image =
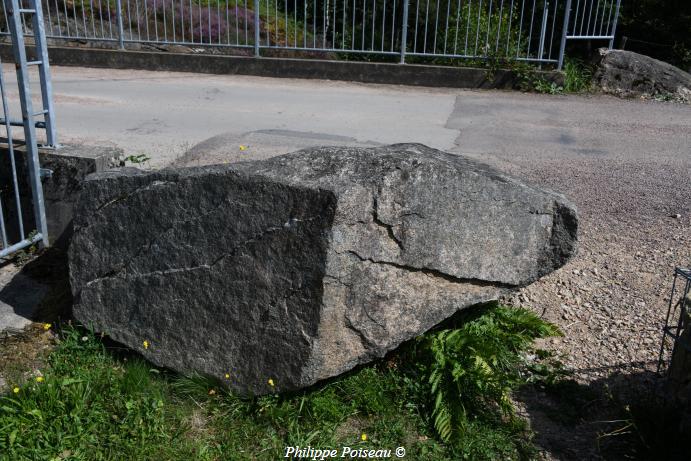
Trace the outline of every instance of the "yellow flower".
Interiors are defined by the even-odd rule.
[[[243,151],[247,149],[247,146],[243,145],[240,145],[239,147],[240,151]]]
[[[44,381],[44,378],[41,376],[39,376],[35,378],[36,382],[40,383]]]
[[[268,378],[268,384],[272,387],[276,386],[275,385],[274,381],[272,381],[274,380],[270,378],[269,380]]]
[[[225,379],[230,379],[230,375],[229,373],[225,373]]]
[[[19,393],[20,389],[19,387],[15,387],[14,386],[13,391],[15,394]]]
[[[46,323],[43,325],[43,329],[47,331],[48,330],[50,329],[52,325],[50,323]]]
[[[144,339],[143,344],[144,349],[148,349],[149,345],[149,343],[146,339],[145,341]]]
[[[361,440],[364,441],[368,440],[367,439],[367,436],[364,432],[361,436]]]

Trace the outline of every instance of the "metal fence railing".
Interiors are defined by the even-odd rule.
[[[558,67],[562,67],[564,56],[564,48],[567,40],[608,40],[610,50],[613,46],[619,14],[620,0],[567,0],[564,16],[563,27],[563,32],[559,54]]]
[[[399,56],[402,63],[407,56],[475,59],[502,58],[544,63],[561,63],[566,40],[580,38],[613,39],[620,0],[43,0],[48,38],[117,42],[123,48],[129,43],[190,46],[195,47],[228,47],[246,50],[258,56],[263,49],[367,54],[378,56]],[[0,35],[7,32],[0,17]]]
[[[41,4],[32,0],[4,0],[3,3],[8,34],[11,38],[17,81],[17,90],[20,107],[18,117],[13,115],[11,103],[14,94],[10,95],[10,85],[6,78],[3,68],[0,64],[0,97],[2,104],[0,132],[5,129],[0,142],[0,259],[37,243],[48,245],[47,225],[41,180],[42,172],[39,162],[38,146],[36,129],[44,129],[46,134],[46,145],[56,146],[56,139],[49,65]],[[30,79],[34,69],[40,84],[41,108],[37,111],[32,96],[32,87]],[[24,34],[28,23],[35,32],[33,39],[33,56],[28,55]],[[17,134],[13,127],[22,127],[23,137]]]

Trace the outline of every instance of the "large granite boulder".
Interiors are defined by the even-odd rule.
[[[593,80],[601,87],[604,92],[624,97],[655,97],[676,100],[680,102],[691,103],[691,75],[672,65],[641,54],[622,50],[608,50],[604,48],[599,50],[601,55]]]
[[[339,147],[313,148],[257,162],[147,172],[131,169],[94,175],[86,181],[75,214],[75,231],[69,253],[72,289],[75,297],[74,315],[82,322],[143,353],[151,362],[183,372],[197,372],[221,378],[238,391],[257,394],[304,387],[377,358],[464,308],[498,298],[510,290],[529,283],[565,264],[575,252],[577,227],[576,210],[563,196],[527,185],[470,159],[407,143],[372,149]]]

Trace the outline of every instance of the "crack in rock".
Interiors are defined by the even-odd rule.
[[[392,225],[386,223],[379,218],[378,213],[378,199],[376,194],[373,194],[372,215],[373,222],[380,227],[385,229],[389,238],[394,241],[399,248],[402,253],[405,250],[402,241],[396,236]]]
[[[374,264],[390,266],[410,272],[419,272],[435,278],[439,278],[449,282],[461,284],[467,284],[482,287],[491,287],[513,289],[517,286],[500,282],[483,280],[483,279],[457,277],[437,270],[428,268],[411,266],[404,264],[364,257],[353,250],[347,250],[346,253],[351,254],[361,261]]]

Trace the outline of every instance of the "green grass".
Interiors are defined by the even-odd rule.
[[[63,327],[59,342],[41,372],[43,380],[29,379],[22,383],[10,383],[12,389],[0,398],[0,460],[66,459],[81,460],[270,460],[282,457],[286,446],[389,448],[406,447],[408,459],[422,460],[491,459],[529,459],[535,454],[525,424],[507,407],[498,404],[492,391],[482,397],[482,384],[471,392],[450,398],[450,409],[459,401],[464,408],[462,414],[454,413],[454,437],[444,437],[435,428],[435,402],[439,401],[432,388],[431,371],[436,369],[447,384],[466,383],[446,374],[446,364],[453,374],[465,367],[472,382],[479,380],[478,369],[469,365],[468,357],[452,357],[467,352],[475,364],[481,356],[492,370],[491,386],[501,398],[520,381],[514,371],[519,369],[520,351],[530,346],[533,337],[555,332],[551,330],[539,333],[526,328],[526,319],[538,326],[548,325],[526,311],[495,306],[465,318],[462,324],[428,334],[401,348],[399,352],[379,362],[298,393],[250,398],[235,396],[213,381],[199,376],[185,377],[157,368],[138,357],[107,349],[101,339],[79,328]],[[445,355],[430,345],[443,343],[453,349],[442,366],[430,354]],[[452,337],[466,338],[465,346],[447,343],[444,335],[457,331]],[[497,332],[501,339],[521,337],[497,347]]]
[[[565,60],[563,69],[564,73],[564,91],[568,93],[578,93],[590,90],[593,72],[592,68],[579,60],[567,58]]]

